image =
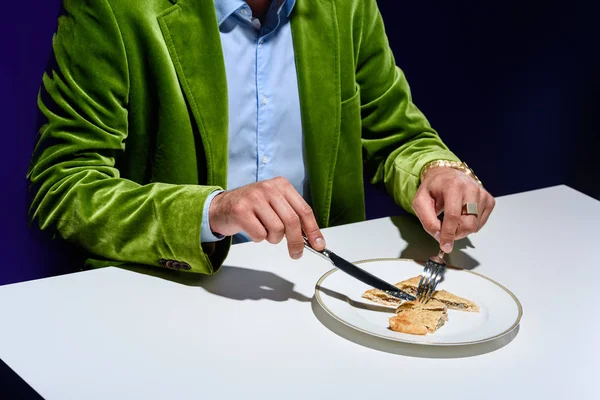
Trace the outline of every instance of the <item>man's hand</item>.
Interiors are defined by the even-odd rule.
[[[209,209],[209,218],[212,231],[228,236],[234,235],[242,231],[246,232],[254,242],[259,242],[265,240],[274,244],[278,243],[286,236],[289,254],[295,260],[302,256],[304,245],[302,235],[303,231],[314,249],[321,250],[325,247],[325,242],[311,208],[290,183],[287,179],[280,177],[272,179],[251,184],[234,190],[221,193],[214,197]]]
[[[446,254],[451,252],[455,240],[463,238],[472,233],[479,231],[486,223],[495,205],[495,199],[473,179],[461,171],[446,167],[439,167],[431,170],[427,173],[414,198],[412,205],[425,230],[440,242],[440,247]],[[461,215],[463,206],[468,202],[476,202],[478,206],[478,215]],[[444,214],[443,222],[439,221],[438,216],[443,210]]]

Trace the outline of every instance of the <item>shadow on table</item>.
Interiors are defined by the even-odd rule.
[[[517,336],[520,326],[518,326],[511,332],[497,339],[484,343],[461,346],[432,346],[404,343],[375,337],[365,333],[356,330],[345,325],[327,313],[320,305],[314,296],[311,302],[312,310],[317,319],[328,329],[339,336],[358,345],[383,352],[411,357],[422,358],[461,358],[472,357],[492,352],[505,346],[509,343]],[[384,307],[386,312],[390,313],[390,308]]]
[[[216,295],[236,300],[260,300],[265,299],[280,302],[292,299],[303,302],[309,302],[311,299],[294,290],[294,284],[270,272],[223,265],[215,275],[209,276],[156,268],[139,266],[122,268],[134,272],[149,275],[176,283],[188,286],[200,287],[209,292]]]
[[[439,245],[423,228],[419,220],[415,217],[411,215],[393,216],[391,220],[398,229],[403,240],[407,241],[407,246],[400,253],[399,257],[420,260],[426,260],[433,255],[437,254],[439,250]],[[446,260],[449,265],[461,268],[471,270],[478,266],[480,263],[462,250],[475,247],[468,238],[466,238],[455,241],[453,253],[446,255]]]
[[[358,301],[352,299],[346,295],[340,293],[324,287],[317,284],[316,289],[330,296],[338,299],[347,303],[352,307],[377,312],[390,313],[394,311],[394,308],[370,303],[365,303]]]

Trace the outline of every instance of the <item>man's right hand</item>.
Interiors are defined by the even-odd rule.
[[[274,244],[278,243],[286,236],[289,254],[295,260],[302,256],[304,245],[302,233],[305,233],[312,247],[319,251],[325,248],[325,242],[311,208],[288,180],[282,177],[272,179],[247,185],[234,190],[223,192],[214,197],[209,209],[209,218],[212,231],[227,236],[231,236],[243,231],[248,234],[253,241],[258,242],[265,240]]]

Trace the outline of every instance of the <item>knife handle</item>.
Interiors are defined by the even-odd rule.
[[[323,258],[334,264],[329,255],[331,252],[326,248],[321,251],[319,251],[313,248],[312,247],[308,241],[308,240],[303,234],[303,239],[305,248],[317,255],[318,255]]]

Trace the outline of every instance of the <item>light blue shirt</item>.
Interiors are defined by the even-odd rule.
[[[242,0],[214,0],[225,64],[227,83],[229,123],[228,189],[234,189],[248,184],[281,176],[286,177],[305,200],[310,198],[304,157],[301,115],[291,28],[289,18],[296,0],[273,1],[262,26],[258,19],[253,18],[251,8]],[[201,242],[220,240],[210,230],[208,211],[211,201],[220,191],[211,193],[204,206],[201,236]],[[234,243],[251,240],[244,232],[234,236]]]

